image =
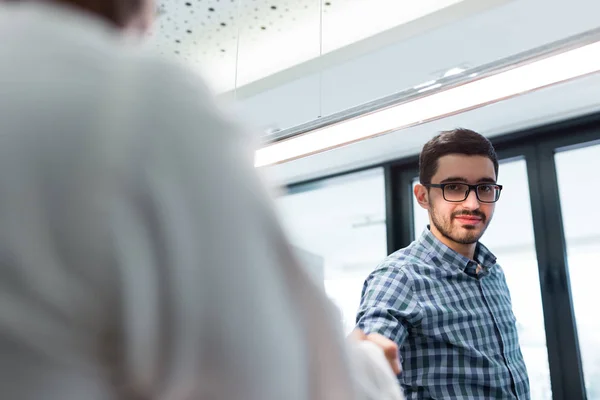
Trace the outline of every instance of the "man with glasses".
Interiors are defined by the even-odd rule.
[[[497,183],[498,161],[493,145],[482,135],[467,129],[457,129],[442,133],[426,143],[421,152],[419,163],[420,184],[416,185],[414,193],[419,205],[428,211],[430,224],[413,243],[389,256],[365,281],[357,321],[358,327],[368,333],[378,333],[396,342],[399,347],[403,370],[399,378],[408,399],[529,399],[529,384],[526,368],[520,348],[510,295],[503,272],[494,255],[479,241],[491,221],[502,187]]]

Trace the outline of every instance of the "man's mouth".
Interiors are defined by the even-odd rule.
[[[476,225],[482,222],[483,222],[483,217],[472,215],[457,215],[459,216],[455,216],[455,219],[461,223],[465,225]]]

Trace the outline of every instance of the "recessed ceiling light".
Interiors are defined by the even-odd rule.
[[[466,69],[461,67],[455,67],[450,69],[444,73],[443,77],[448,77],[456,75],[463,73]]]

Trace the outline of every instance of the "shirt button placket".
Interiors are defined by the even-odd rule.
[[[483,277],[477,280],[483,297],[495,325],[496,330],[500,339],[502,355],[506,366],[509,372],[510,377],[511,381],[511,387],[512,393],[517,400],[519,397],[516,389],[516,385],[515,376],[513,372],[505,350],[506,348],[504,338],[501,331],[495,314],[494,313],[493,307],[491,307],[486,294],[486,286]]]

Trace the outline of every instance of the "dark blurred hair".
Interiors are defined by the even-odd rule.
[[[137,16],[142,10],[146,0],[35,0],[38,1],[44,1],[50,3],[60,3],[77,7],[81,9],[86,10],[95,14],[108,20],[120,28],[127,26],[131,20]],[[0,2],[21,3],[33,0],[0,0]]]
[[[441,157],[452,154],[475,156],[475,155],[488,157],[493,163],[496,175],[498,177],[498,161],[496,153],[490,141],[480,134],[471,130],[462,128],[442,132],[433,138],[424,145],[419,158],[419,178],[421,184],[429,184],[437,171],[438,165],[438,161]]]

